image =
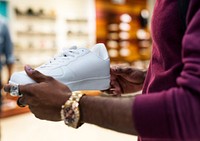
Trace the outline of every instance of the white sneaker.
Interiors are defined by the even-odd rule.
[[[109,88],[110,86],[110,61],[105,45],[101,43],[99,43],[92,47],[90,50],[86,48],[82,48],[72,47],[63,51],[62,53],[51,59],[46,63],[36,68],[38,71],[48,76],[51,76],[69,87],[71,91],[82,90],[104,90]],[[22,84],[35,83],[35,81],[30,78],[24,71],[20,72],[17,72],[13,73],[10,79],[9,83],[12,84]]]

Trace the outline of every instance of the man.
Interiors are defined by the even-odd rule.
[[[2,76],[1,78],[2,72],[2,67],[4,63],[4,62],[1,61],[4,60],[5,60],[5,63],[7,67],[8,73],[8,77],[12,76],[11,75],[14,61],[13,52],[13,47],[9,31],[6,21],[4,17],[0,15],[0,88],[2,88]],[[0,99],[0,106],[2,101]],[[2,97],[1,95],[0,93],[0,97]]]
[[[143,86],[143,95],[139,95],[132,97],[119,97],[91,96],[76,95],[75,100],[68,98],[73,96],[68,88],[51,77],[44,76],[37,71],[32,69],[28,66],[25,67],[25,72],[38,83],[18,86],[23,95],[18,101],[18,105],[28,105],[30,109],[36,117],[47,120],[58,121],[64,119],[66,124],[71,126],[71,123],[78,123],[73,127],[78,127],[83,123],[89,123],[113,130],[139,136],[139,140],[148,141],[178,141],[182,140],[191,141],[198,141],[200,138],[200,55],[200,0],[190,0],[189,7],[187,13],[187,28],[185,32],[181,27],[182,23],[178,6],[178,1],[174,0],[157,0],[154,11],[152,22],[152,29],[153,51],[150,66],[146,76],[145,82]],[[133,69],[116,67],[111,69],[111,87],[108,91],[117,94],[133,92],[135,87],[143,83],[144,73]],[[6,85],[4,89],[8,92],[12,86]],[[74,108],[69,106],[71,101],[75,102]],[[79,101],[79,106],[76,100]],[[60,116],[60,110],[62,114]]]

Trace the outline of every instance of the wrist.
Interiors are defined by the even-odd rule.
[[[65,124],[71,127],[76,128],[80,127],[82,124],[80,122],[80,110],[79,105],[80,105],[79,103],[80,99],[85,95],[82,92],[78,91],[74,91],[67,101],[66,101],[64,105],[62,105],[61,110],[61,120],[64,120]]]

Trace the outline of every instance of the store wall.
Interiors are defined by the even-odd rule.
[[[16,58],[16,67],[15,71],[21,70],[26,63],[34,67],[35,67],[43,63],[58,52],[63,48],[67,47],[71,47],[73,45],[88,47],[92,46],[96,42],[95,31],[95,0],[32,0],[8,0],[8,8],[10,28],[11,33],[14,45],[14,51]],[[40,15],[37,13],[43,13]]]
[[[15,45],[15,53],[17,60],[16,65],[22,67],[19,69],[23,69],[24,64],[29,64],[35,66],[37,66],[47,60],[64,47],[69,47],[73,45],[84,46],[89,47],[96,43],[96,21],[95,0],[41,0],[10,0],[5,2],[8,4],[8,14],[10,22],[11,33],[14,45]],[[44,13],[49,14],[55,13],[55,19],[51,20],[44,20],[41,18],[20,18],[16,16],[16,8],[20,9],[22,12],[26,12],[28,7],[37,12],[42,9]],[[148,0],[148,5],[150,13],[151,13],[155,0]],[[26,33],[27,31],[34,27],[34,25],[37,29],[37,31],[43,31],[46,33],[32,33],[33,31]]]
[[[23,10],[28,10],[26,9],[30,7],[35,10],[44,9],[44,12],[53,11],[55,12],[56,16],[56,25],[55,29],[57,33],[57,46],[59,47],[63,47],[68,46],[69,42],[69,41],[66,40],[65,31],[68,29],[65,19],[72,19],[85,18],[89,20],[89,25],[86,26],[85,30],[89,30],[87,31],[90,32],[90,44],[94,43],[95,39],[95,19],[94,4],[94,0],[58,0],[60,1],[54,0],[27,0],[10,0],[9,2],[10,20],[12,31],[15,32],[15,26],[16,22],[18,22],[15,16],[14,12],[14,8],[17,7]],[[17,40],[16,34],[12,33],[14,41]]]

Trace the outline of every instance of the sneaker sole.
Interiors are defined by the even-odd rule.
[[[71,91],[84,90],[104,90],[109,89],[110,85],[110,76],[106,76],[108,77],[95,78],[85,79],[77,81],[67,82],[69,83],[60,82],[62,83],[69,87]],[[11,84],[16,85],[21,85],[17,83],[10,80],[9,83],[9,84],[13,85]]]

